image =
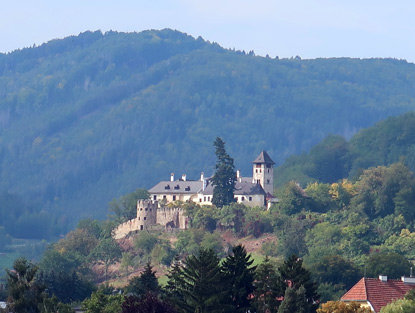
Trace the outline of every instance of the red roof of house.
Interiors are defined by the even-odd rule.
[[[389,279],[383,282],[379,279],[375,278],[362,278],[359,282],[350,289],[342,298],[341,296],[341,300],[346,301],[368,301],[376,313],[379,313],[381,308],[396,299],[401,298],[410,290],[415,288],[415,284],[409,284],[405,283],[401,280],[393,280]]]

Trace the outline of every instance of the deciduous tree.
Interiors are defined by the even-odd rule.
[[[327,302],[322,304],[320,308],[318,310],[317,308],[317,313],[334,313],[332,312],[341,313],[372,313],[372,310],[368,307],[364,307],[359,304],[356,302],[354,302],[346,304],[345,302],[341,301],[329,301]]]

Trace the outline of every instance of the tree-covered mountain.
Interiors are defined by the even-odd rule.
[[[400,161],[404,162],[410,170],[415,171],[415,112],[409,112],[396,117],[390,117],[369,128],[361,130],[348,141],[344,137],[337,135],[330,135],[313,147],[309,152],[289,157],[275,172],[279,186],[293,180],[304,186],[312,182],[333,183],[344,178],[355,179],[367,168],[379,166],[387,166]]]
[[[290,155],[307,151],[331,132],[349,138],[359,130],[390,116],[413,110],[415,106],[415,64],[391,59],[317,59],[313,60],[266,58],[241,51],[226,50],[215,44],[175,31],[166,29],[161,31],[147,31],[139,33],[89,32],[6,54],[0,54],[0,191],[21,196],[32,208],[28,214],[47,212],[69,225],[71,221],[85,216],[102,217],[106,214],[109,200],[141,187],[148,188],[162,179],[168,179],[171,172],[187,173],[189,178],[197,178],[201,171],[210,176],[213,172],[214,160],[213,141],[218,135],[224,139],[237,168],[248,175],[253,158],[265,148],[279,165]]]

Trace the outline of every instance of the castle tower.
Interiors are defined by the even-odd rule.
[[[141,199],[137,201],[137,222],[138,230],[143,230],[148,229],[149,226],[151,226],[155,225],[157,221],[156,220],[158,205],[158,201],[145,200],[141,200]]]
[[[266,193],[273,194],[273,166],[275,163],[269,156],[266,151],[262,151],[258,156],[253,162],[253,183],[259,183],[262,187]]]

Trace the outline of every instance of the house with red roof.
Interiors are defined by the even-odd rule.
[[[400,280],[388,279],[387,276],[380,275],[379,278],[363,278],[350,289],[346,294],[341,297],[341,301],[348,303],[352,302],[356,302],[363,306],[370,307],[374,313],[379,313],[382,307],[397,299],[403,298],[406,293],[412,289],[415,289],[415,277],[402,277]]]

